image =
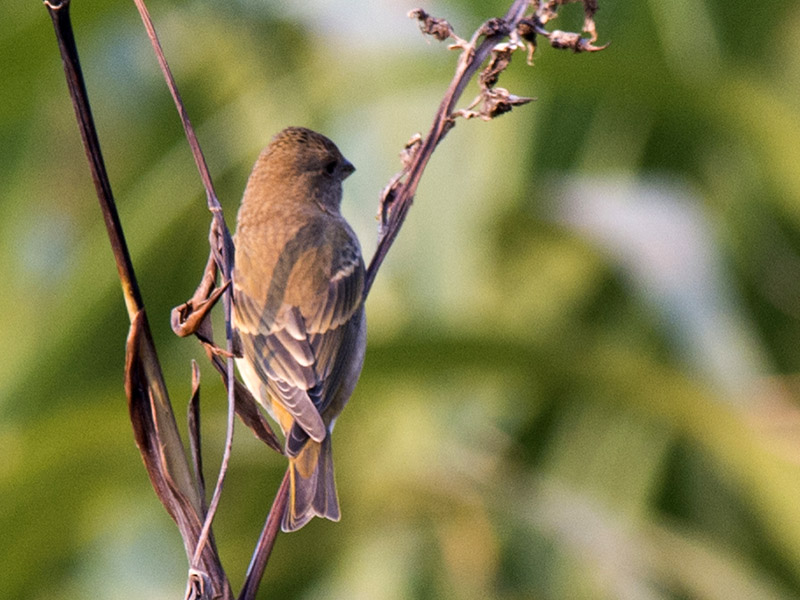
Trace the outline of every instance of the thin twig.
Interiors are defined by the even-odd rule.
[[[212,244],[212,250],[217,258],[217,263],[225,281],[230,280],[233,262],[233,243],[214,189],[209,170],[184,104],[181,98],[161,46],[151,18],[143,0],[134,0],[181,119],[182,124],[205,189],[209,209],[213,214],[212,238],[216,238],[217,244]],[[225,448],[216,484],[194,555],[193,566],[198,559],[210,534],[211,526],[219,503],[232,448],[234,425],[235,405],[233,352],[231,316],[232,306],[232,293],[229,287],[225,292],[223,298],[226,338],[226,348],[229,355],[227,362],[227,389],[228,411]]]
[[[152,44],[161,69],[167,81],[168,87],[179,113],[189,145],[198,168],[207,197],[209,209],[213,210],[221,208],[216,195],[208,167],[188,115],[165,57],[148,10],[142,0],[134,0]]]
[[[244,585],[237,600],[254,600],[257,591],[276,539],[288,498],[290,472],[288,467],[267,518],[246,574]]]
[[[229,397],[228,416],[226,430],[226,440],[225,447],[216,485],[212,499],[209,505],[205,520],[193,557],[192,564],[196,564],[199,560],[204,548],[206,542],[211,534],[211,528],[212,522],[220,501],[222,488],[229,464],[232,447],[235,409],[235,402],[232,383],[229,386]],[[229,382],[232,382],[232,376],[229,372]],[[228,359],[230,363],[233,359]]]

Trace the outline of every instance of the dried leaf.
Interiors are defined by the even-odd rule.
[[[602,46],[594,46],[590,39],[583,38],[577,33],[555,30],[549,34],[550,45],[554,48],[559,49],[572,49],[575,53],[586,52],[593,52],[600,51],[608,47],[609,43]]]
[[[183,448],[160,374],[154,367],[155,354],[146,324],[145,311],[139,311],[132,320],[126,347],[125,387],[135,439],[155,491],[164,506],[179,528],[188,558],[193,556],[202,526],[202,500],[192,480]],[[232,597],[232,593],[212,540],[203,549],[196,570],[205,574],[220,587],[213,591],[227,598]]]
[[[510,30],[509,26],[504,19],[498,18],[492,18],[484,23],[479,30],[479,35],[488,37],[497,36],[505,36],[509,34]]]
[[[486,91],[482,116],[486,120],[492,119],[500,115],[511,111],[514,106],[518,106],[526,104],[534,99],[527,97],[522,97],[511,94],[503,88],[493,88]]]
[[[422,137],[420,133],[415,133],[409,140],[404,147],[400,154],[401,161],[404,167],[408,169],[422,144]]]
[[[440,41],[443,41],[450,37],[456,37],[453,30],[448,21],[438,18],[432,16],[422,9],[418,8],[410,11],[407,16],[418,20],[420,29],[425,34],[430,35]]]
[[[518,47],[513,44],[500,44],[492,50],[492,57],[487,66],[481,73],[479,77],[479,85],[484,89],[490,88],[496,85],[500,75],[509,65],[511,61],[513,51]]]
[[[214,289],[217,272],[217,264],[212,252],[208,260],[202,279],[192,298],[185,303],[173,309],[171,313],[171,326],[176,335],[183,337],[200,332],[205,334],[198,336],[202,338],[209,336],[208,342],[211,343],[209,327],[207,332],[203,326],[205,317],[218,300],[229,284],[228,282],[220,288]]]
[[[139,312],[131,324],[127,343],[124,387],[126,393],[135,442],[140,451],[144,464],[157,495],[173,519],[178,521],[170,490],[161,471],[160,446],[152,410],[148,383],[140,355],[140,341],[144,316],[144,312]]]

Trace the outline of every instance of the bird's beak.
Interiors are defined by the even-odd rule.
[[[356,170],[355,166],[346,159],[344,159],[341,165],[342,179],[346,178]]]

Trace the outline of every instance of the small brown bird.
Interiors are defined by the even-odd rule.
[[[358,240],[340,213],[343,180],[355,170],[330,139],[305,128],[291,127],[280,132],[260,154],[249,178],[237,219],[235,265],[233,277],[234,301],[233,321],[241,342],[243,356],[236,363],[248,388],[280,425],[285,437],[285,450],[290,462],[290,496],[281,526],[284,531],[298,530],[315,515],[338,521],[340,516],[331,451],[331,433],[336,419],[352,394],[362,368],[366,342],[366,322],[362,303],[365,269]]]

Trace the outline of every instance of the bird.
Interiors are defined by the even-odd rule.
[[[284,451],[289,461],[289,494],[281,525],[283,532],[297,531],[315,516],[339,521],[340,513],[332,459],[331,435],[337,418],[353,392],[362,369],[366,345],[366,322],[363,304],[365,267],[358,238],[341,214],[342,183],[355,169],[328,137],[304,127],[288,127],[276,135],[258,157],[248,180],[237,217],[233,277],[233,325],[241,349],[236,365],[246,386],[280,427],[284,435]]]

